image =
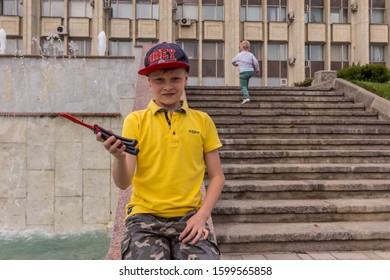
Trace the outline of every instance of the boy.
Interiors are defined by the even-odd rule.
[[[146,54],[143,68],[137,73],[148,76],[148,84],[153,98],[146,109],[130,113],[125,119],[122,134],[125,137],[138,140],[138,147],[140,151],[137,156],[125,153],[125,146],[113,136],[104,141],[103,146],[114,156],[113,171],[113,179],[118,188],[125,189],[133,183],[131,201],[126,207],[125,233],[122,243],[122,259],[220,259],[220,253],[213,235],[209,233],[207,222],[224,186],[224,179],[218,151],[221,146],[214,123],[206,113],[190,109],[186,101],[181,99],[188,81],[189,62],[186,54],[178,45],[171,43],[161,43],[151,48]],[[210,184],[203,202],[200,190],[206,165]],[[96,140],[103,142],[99,132]]]
[[[244,40],[240,42],[239,47],[239,52],[232,60],[232,64],[235,66],[239,66],[240,76],[240,88],[243,94],[243,98],[242,105],[250,101],[249,94],[248,90],[249,80],[253,75],[255,70],[257,74],[261,72],[260,71],[258,60],[255,57],[250,51],[249,53],[250,45],[249,41]]]

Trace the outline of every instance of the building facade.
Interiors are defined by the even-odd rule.
[[[191,66],[190,75],[190,85],[239,85],[238,70],[231,65],[231,59],[237,54],[240,41],[245,39],[251,41],[251,50],[258,59],[261,66],[261,74],[251,79],[251,86],[280,86],[293,84],[314,76],[317,70],[337,70],[354,65],[362,65],[370,63],[383,63],[390,66],[389,32],[390,14],[389,1],[381,0],[0,0],[0,27],[7,35],[6,53],[12,55],[94,56],[98,54],[98,34],[104,30],[106,37],[106,56],[134,56],[134,47],[145,43],[176,42],[182,46],[189,56]]]

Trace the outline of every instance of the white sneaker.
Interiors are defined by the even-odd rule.
[[[242,104],[244,104],[251,101],[250,100],[248,97],[246,100],[245,98],[242,102]]]

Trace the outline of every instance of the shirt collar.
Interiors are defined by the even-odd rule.
[[[149,102],[148,106],[148,110],[149,109],[152,111],[153,115],[159,112],[165,112],[168,110],[165,108],[161,107],[156,104],[154,99],[153,99]],[[187,112],[189,108],[187,103],[186,100],[180,100],[181,104],[182,104],[181,108],[178,108],[174,110],[174,112],[185,113]]]

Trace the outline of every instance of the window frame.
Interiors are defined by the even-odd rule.
[[[130,20],[134,19],[133,8],[133,0],[111,0],[111,17],[113,18],[132,19]],[[129,7],[129,9],[125,9],[127,8],[128,5]],[[124,12],[129,11],[126,13]]]
[[[282,22],[287,20],[287,5],[286,1],[280,0],[278,0],[278,4],[276,6],[276,2],[274,5],[273,3],[271,4],[268,3],[267,8],[267,21],[269,22],[271,21],[276,22]],[[274,10],[276,10],[276,17],[277,18],[270,20],[271,16],[270,18],[271,12],[270,14],[271,9]]]
[[[254,1],[250,0],[241,0],[240,7],[240,21],[242,22],[246,21],[261,22],[262,20],[262,15],[263,9],[261,0],[257,0],[258,4],[253,3],[249,3]],[[254,17],[250,15],[257,15],[257,17]],[[252,11],[252,13],[249,12]]]
[[[42,0],[41,7],[41,16],[44,17],[57,17],[64,18],[64,12],[65,10],[64,1],[58,0]],[[45,3],[47,3],[48,7],[46,7],[47,9],[47,11],[45,11]]]
[[[386,50],[385,48],[386,46],[382,44],[371,44],[370,47],[370,63],[375,64],[379,64],[386,63]],[[374,48],[380,49],[381,54],[382,58],[381,60],[374,60]]]
[[[137,0],[136,5],[136,11],[135,18],[138,19],[153,19],[158,20],[159,18],[159,9],[160,9],[158,0]],[[144,9],[140,9],[144,6],[145,7],[149,6],[148,7],[148,9],[146,7],[145,12],[147,9],[147,15],[140,14],[143,13]]]
[[[308,11],[305,11],[304,20],[305,23],[325,23],[325,17],[324,15],[325,11],[324,0],[322,0],[322,6],[317,3],[315,3],[320,1],[319,0],[305,0],[305,6],[307,6],[309,7]],[[315,15],[314,11],[319,11],[320,13],[320,19],[318,20],[314,20],[313,15]],[[316,2],[312,5],[313,1],[317,1]]]
[[[205,55],[203,55],[202,60],[202,69],[203,77],[222,78],[224,77],[224,42],[203,42],[202,45],[202,52],[203,54],[212,55],[211,57],[205,57]],[[214,54],[209,51],[205,51],[205,45],[212,45],[210,44],[214,44]],[[205,65],[210,65],[214,64],[214,68],[210,71],[214,71],[208,75],[207,70],[206,72]]]
[[[383,5],[374,6],[373,0],[369,0],[369,22],[372,24],[385,24],[387,19],[386,18],[386,1],[384,0],[380,0],[383,1]],[[379,20],[373,20],[377,17],[374,17],[374,13],[380,13],[381,16]]]
[[[7,3],[9,4],[7,5],[5,5],[5,0],[1,1],[0,2],[0,15],[9,16],[18,16],[22,17],[23,15],[23,6],[19,0],[7,0]],[[13,6],[13,11],[11,12],[5,11],[8,9],[8,5]],[[8,3],[9,2],[11,3]]]
[[[69,0],[68,5],[69,17],[75,18],[79,17],[80,18],[92,18],[93,10],[92,12],[92,7],[89,0]],[[84,15],[79,15],[80,7],[78,7],[79,5],[75,3],[77,2],[81,2],[80,3],[84,2],[82,6],[83,6],[84,11],[81,13]],[[74,5],[71,3],[74,3],[75,7],[71,7]]]
[[[222,0],[214,0],[210,1],[203,1],[202,4],[202,20],[205,21],[214,21],[212,20],[219,21],[223,21],[224,19],[224,1]],[[210,8],[210,16],[209,16],[207,11],[205,10],[209,8]]]

